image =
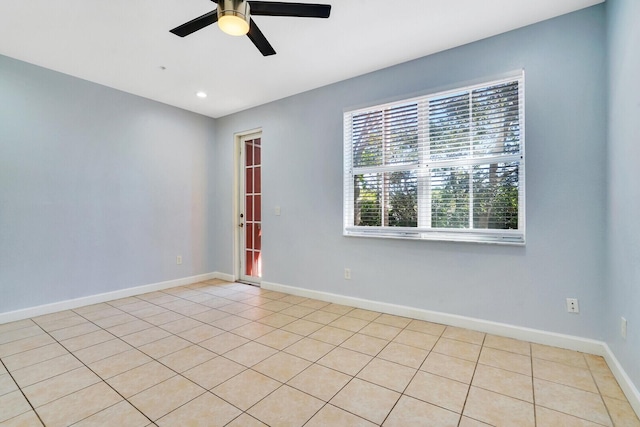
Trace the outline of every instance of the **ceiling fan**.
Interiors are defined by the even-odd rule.
[[[216,22],[225,33],[236,36],[247,35],[263,56],[275,55],[275,51],[253,20],[250,15],[298,17],[323,18],[329,18],[331,5],[247,0],[211,0],[218,5],[216,10],[207,13],[169,31],[182,38]]]

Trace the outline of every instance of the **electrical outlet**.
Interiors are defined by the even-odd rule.
[[[351,278],[351,272],[350,268],[345,268],[344,271],[344,279],[346,280],[350,280]]]
[[[182,263],[182,256],[180,255],[179,254],[176,258],[176,263],[177,265],[181,265]]]
[[[274,210],[276,216],[280,216],[281,214],[281,208],[280,206],[276,206]]]
[[[626,340],[627,336],[627,320],[623,317],[621,317],[621,337]]]
[[[567,298],[566,301],[567,311],[570,313],[579,313],[579,310],[578,299],[574,298]]]

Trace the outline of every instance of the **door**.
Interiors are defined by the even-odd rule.
[[[262,275],[261,252],[261,149],[261,133],[244,136],[240,138],[240,160],[241,164],[240,171],[240,186],[239,217],[237,223],[239,227],[240,239],[240,272],[239,277],[240,281],[259,285]]]

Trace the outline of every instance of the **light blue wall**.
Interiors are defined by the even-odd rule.
[[[213,161],[214,120],[8,58],[0,56],[0,313],[39,305],[214,271],[216,258],[209,224],[216,222],[211,209],[216,197],[209,166]],[[176,266],[177,254],[183,255],[184,265]]]
[[[609,68],[608,155],[608,180],[609,188],[607,232],[609,253],[607,293],[609,304],[605,322],[607,341],[635,385],[640,385],[640,150],[640,24],[640,3],[636,0],[607,0],[607,13]],[[626,317],[628,324],[627,340],[622,340],[620,333],[620,316]]]
[[[259,127],[263,129],[263,271],[265,281],[478,318],[592,338],[603,339],[604,288],[606,108],[605,8],[601,5],[478,42],[308,92],[219,119],[216,123],[216,150],[214,176],[221,202],[215,208],[219,269],[233,274],[233,217],[234,133]],[[469,81],[494,77],[523,67],[526,71],[527,247],[497,246],[479,244],[390,240],[342,237],[342,215],[343,109],[373,103],[404,95],[461,85]],[[578,297],[582,313],[573,316],[565,311],[566,297]],[[343,268],[352,268],[352,281],[343,280]],[[274,216],[274,206],[281,206],[282,216]]]

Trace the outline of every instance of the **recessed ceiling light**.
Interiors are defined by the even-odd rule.
[[[196,96],[200,98],[206,98],[207,96],[206,92],[200,91],[196,93]]]

